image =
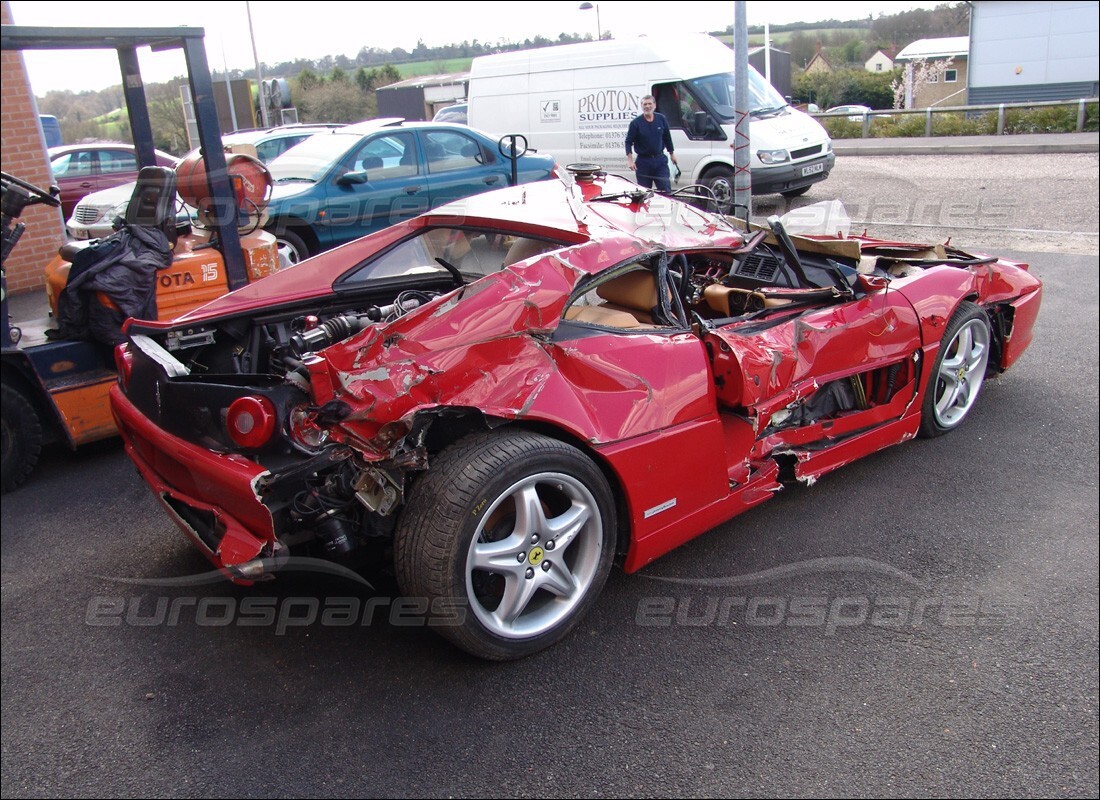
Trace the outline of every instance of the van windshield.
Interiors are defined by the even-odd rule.
[[[701,98],[722,121],[728,122],[735,120],[734,97],[734,74],[729,72],[693,79],[685,81],[696,95]],[[750,66],[748,73],[749,112],[757,115],[786,108],[787,104],[783,98],[759,72]]]

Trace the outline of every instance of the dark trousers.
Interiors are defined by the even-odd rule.
[[[637,156],[636,161],[636,181],[643,188],[654,188],[659,192],[671,192],[670,173],[666,156],[662,154],[657,156]]]

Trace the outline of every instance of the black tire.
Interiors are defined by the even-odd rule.
[[[277,239],[276,243],[281,255],[285,253],[290,265],[294,265],[312,255],[309,247],[301,236],[292,230],[287,229],[283,230],[269,230]]]
[[[558,642],[580,621],[594,603],[610,571],[616,543],[615,506],[606,479],[589,457],[570,445],[533,433],[500,431],[473,435],[457,442],[432,459],[431,467],[416,481],[396,531],[394,553],[396,573],[403,595],[426,599],[430,609],[453,608],[459,612],[443,621],[428,620],[436,631],[470,654],[489,660],[511,660],[531,654]]]
[[[701,182],[708,188],[713,199],[706,201],[704,205],[705,210],[725,215],[744,210],[732,210],[735,193],[734,174],[733,170],[725,166],[716,166],[709,169],[702,178]]]
[[[925,438],[932,438],[949,432],[961,425],[973,406],[988,371],[992,343],[991,328],[985,312],[973,303],[963,302],[950,317],[940,348],[927,379],[919,434]]]
[[[25,481],[38,461],[43,441],[43,432],[39,418],[33,406],[22,392],[4,383],[2,389],[2,467],[2,492],[6,493],[16,488]]]
[[[791,199],[799,197],[807,193],[811,187],[810,185],[783,192],[780,194],[787,199]]]

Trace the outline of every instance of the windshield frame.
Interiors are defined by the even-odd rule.
[[[733,105],[734,86],[735,74],[731,71],[688,79],[683,81],[695,97],[716,117],[724,123],[736,122],[736,110]],[[749,114],[770,111],[784,110],[788,105],[786,101],[772,85],[754,68],[750,64],[748,72]],[[729,103],[720,102],[728,99]]]

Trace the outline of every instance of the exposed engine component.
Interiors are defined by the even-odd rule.
[[[395,319],[403,315],[436,297],[439,293],[418,291],[406,291],[397,296],[393,304],[382,306],[371,306],[361,313],[350,313],[332,317],[310,328],[304,320],[300,322],[303,331],[290,337],[287,344],[291,353],[297,358],[301,358],[307,354],[321,350],[335,343],[343,340],[367,328],[370,324]]]

